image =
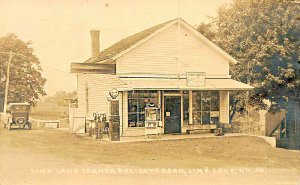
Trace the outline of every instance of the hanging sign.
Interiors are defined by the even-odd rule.
[[[186,74],[187,86],[194,87],[204,87],[205,85],[205,81],[206,73],[204,72],[187,72]]]
[[[118,90],[115,88],[114,88],[110,90],[109,93],[109,94],[112,99],[116,99],[119,94]]]

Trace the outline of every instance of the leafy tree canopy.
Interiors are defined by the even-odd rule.
[[[42,69],[40,63],[33,50],[30,46],[32,42],[25,42],[17,38],[16,34],[9,34],[6,36],[0,38],[0,97],[4,97],[5,89],[7,67],[9,59],[9,54],[5,54],[11,52],[18,54],[22,55],[13,55],[10,66],[10,78],[8,98],[8,103],[13,102],[25,102],[34,103],[41,98],[39,97],[47,94],[44,89],[46,79],[41,76]]]
[[[68,99],[73,99],[75,98],[77,93],[76,91],[67,93],[68,92],[63,91],[59,91],[53,96],[48,97],[45,99],[45,103],[46,102],[54,103],[60,106],[64,106],[67,107],[69,106],[69,102]]]
[[[245,83],[249,82],[256,89],[250,95],[250,103],[258,109],[264,109],[268,107],[270,111],[276,111],[281,108],[285,108],[285,103],[288,97],[293,96],[299,96],[300,86],[299,70],[300,36],[300,4],[290,0],[234,0],[233,3],[220,7],[216,17],[212,19],[210,23],[206,24],[203,23],[198,26],[198,30],[239,61],[239,64],[231,67],[231,72],[233,77]],[[239,111],[244,112],[245,93],[238,92],[234,92],[235,96],[231,99],[233,107],[231,109],[232,112]],[[269,100],[270,106],[266,105],[264,100]]]

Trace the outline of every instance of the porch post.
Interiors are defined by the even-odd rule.
[[[120,136],[124,135],[123,134],[123,92],[119,92],[119,98],[118,96],[119,104],[119,116],[120,128],[119,133],[120,131]]]
[[[189,92],[189,110],[188,108],[189,112],[189,125],[192,125],[193,123],[193,100],[192,102],[193,95],[191,89]]]
[[[128,92],[126,91],[125,90],[122,94],[123,109],[122,114],[123,112],[121,120],[122,118],[123,122],[123,135],[125,131],[126,132],[127,127],[128,129]]]
[[[220,101],[220,122],[223,123],[229,123],[229,91],[219,91]]]

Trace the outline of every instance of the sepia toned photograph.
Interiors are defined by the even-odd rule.
[[[0,0],[0,185],[201,185],[300,185],[300,1],[296,0]]]

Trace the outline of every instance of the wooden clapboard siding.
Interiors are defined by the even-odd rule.
[[[177,23],[158,34],[149,40],[117,59],[116,65],[117,65],[116,74],[123,74],[140,73],[149,74],[183,74],[186,72],[206,72],[207,76],[225,76],[229,75],[229,62],[222,56],[212,48],[198,38],[193,33],[183,26],[181,26],[179,34]]]
[[[223,123],[229,123],[229,91],[219,91],[220,99],[220,122]]]
[[[108,113],[108,103],[107,99],[109,96],[109,91],[113,88],[120,87],[124,85],[124,83],[117,79],[118,78],[114,75],[100,74],[78,74],[78,83],[77,87],[78,87],[77,91],[78,101],[78,111],[79,113],[84,115],[81,116],[90,116],[95,112],[99,112],[99,113],[103,112]],[[88,108],[86,105],[86,85],[88,88]]]
[[[77,74],[77,90],[78,106],[76,116],[84,117],[88,115],[86,115],[87,110],[86,103],[86,95],[85,90],[88,79],[88,77],[83,74]]]

